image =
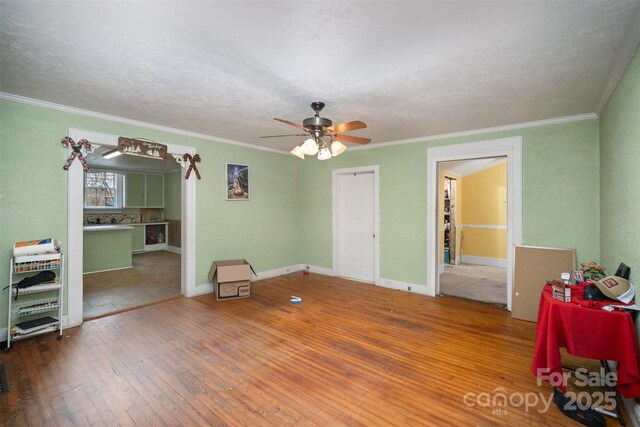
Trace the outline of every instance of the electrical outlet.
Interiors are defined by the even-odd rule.
[[[411,286],[408,286],[408,291],[411,291]]]

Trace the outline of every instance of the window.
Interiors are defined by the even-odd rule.
[[[93,171],[85,174],[85,208],[110,209],[118,209],[122,207],[122,175],[111,171]]]

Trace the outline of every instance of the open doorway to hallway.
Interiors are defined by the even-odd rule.
[[[507,168],[506,157],[483,158],[438,162],[439,194],[438,224],[440,243],[439,266],[439,288],[440,294],[507,306]]]

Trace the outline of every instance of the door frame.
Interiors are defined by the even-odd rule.
[[[67,326],[75,326],[83,323],[83,232],[84,188],[83,169],[80,162],[73,162],[68,171],[68,199],[67,272],[67,291],[68,303]],[[196,181],[194,177],[187,180],[183,178],[181,188],[181,294],[187,297],[194,296],[196,292],[195,273],[196,246],[195,233]],[[105,134],[81,129],[69,128],[69,136],[75,141],[86,139],[93,143],[104,146],[117,147],[118,143],[118,135]],[[166,144],[168,153],[183,155],[187,153],[195,156],[196,151],[194,147],[171,144]]]
[[[332,247],[333,259],[332,274],[339,277],[340,269],[340,244],[339,246],[341,228],[340,219],[340,176],[345,175],[361,173],[373,173],[374,191],[374,232],[375,236],[374,241],[374,283],[380,286],[379,249],[380,234],[379,231],[379,165],[373,165],[369,166],[365,166],[337,169],[332,169],[332,223],[333,231],[332,235],[333,241]]]
[[[439,276],[438,261],[439,253],[438,222],[438,183],[439,179],[438,170],[438,163],[447,161],[464,160],[478,158],[507,157],[507,309],[511,311],[512,301],[513,277],[513,260],[514,246],[522,244],[522,136],[504,138],[428,148],[427,154],[427,291],[429,296],[436,296],[439,292]]]

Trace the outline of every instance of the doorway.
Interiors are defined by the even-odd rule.
[[[440,258],[439,275],[440,294],[505,306],[507,302],[507,221],[507,166],[505,157],[459,160],[438,163],[440,186],[443,190],[439,212],[439,223],[442,228],[443,252]]]
[[[67,272],[69,286],[67,304],[68,314],[65,320],[68,327],[79,325],[83,322],[83,224],[84,191],[83,170],[81,162],[73,162],[68,171],[68,230],[66,254],[66,258],[74,261],[68,263]],[[192,176],[189,180],[181,179],[180,185],[181,191],[181,198],[180,207],[181,213],[180,294],[189,297],[196,295],[195,272],[195,260],[196,256],[195,241],[195,193],[196,179]],[[69,135],[75,141],[85,139],[91,142],[94,147],[105,146],[116,148],[118,143],[118,135],[106,134],[70,128]],[[185,154],[195,155],[194,147],[166,144],[168,153],[177,158]]]
[[[83,294],[83,318],[87,320],[178,297],[181,293],[180,225],[181,207],[181,187],[182,171],[180,166],[172,156],[162,159],[153,159],[136,156],[119,155],[111,146],[100,146],[84,157],[91,170],[84,173]]]
[[[427,279],[428,295],[435,296],[440,293],[440,261],[441,245],[439,237],[439,196],[438,185],[439,181],[438,170],[438,163],[450,161],[500,157],[505,157],[507,166],[507,246],[506,250],[507,300],[507,309],[511,311],[511,306],[513,283],[513,246],[522,244],[522,136],[427,148]],[[457,246],[462,246],[464,254],[464,238]]]
[[[373,166],[333,170],[333,275],[370,283],[379,283],[379,212],[379,174],[377,165]]]

